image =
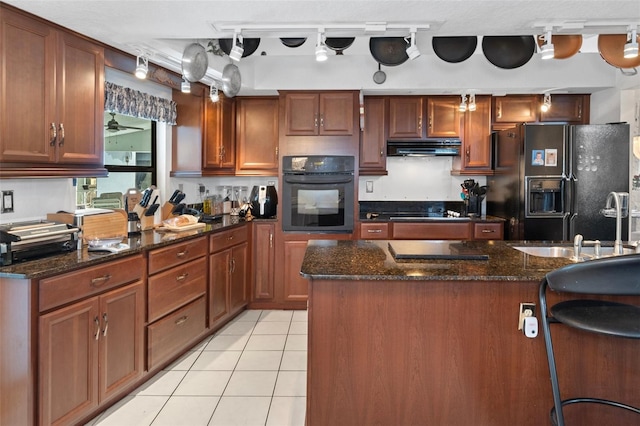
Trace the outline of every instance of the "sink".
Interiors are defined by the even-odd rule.
[[[513,248],[530,255],[542,257],[561,258],[574,258],[574,251],[573,246],[513,246]],[[582,246],[580,260],[589,260],[595,258],[595,247],[591,246],[584,247]],[[613,247],[601,247],[601,257],[613,256]],[[636,253],[635,248],[627,248],[623,248],[623,255],[633,254]]]

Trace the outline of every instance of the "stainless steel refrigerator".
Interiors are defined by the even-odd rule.
[[[587,125],[535,124],[523,124],[494,134],[494,175],[488,179],[487,214],[507,219],[504,239],[519,240],[548,240],[561,241],[572,240],[575,234],[582,234],[585,240],[596,240],[609,241],[615,239],[615,219],[604,217],[600,211],[605,207],[607,195],[612,191],[629,192],[629,160],[630,144],[628,124]],[[623,219],[623,241],[628,237],[628,219]]]

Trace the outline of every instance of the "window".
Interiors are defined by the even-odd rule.
[[[156,183],[156,121],[132,117],[110,112],[105,112],[104,153],[105,168],[109,171],[109,176],[104,178],[91,178],[79,179],[77,183],[77,207],[122,208],[122,195],[129,189],[134,188],[141,191]]]

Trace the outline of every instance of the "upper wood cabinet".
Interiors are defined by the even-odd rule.
[[[588,124],[590,112],[590,104],[588,95],[558,94],[551,94],[551,108],[546,112],[540,112],[540,122],[559,122],[573,124]]]
[[[359,164],[360,175],[376,175],[387,174],[386,169],[386,138],[387,128],[386,113],[388,102],[386,97],[364,97],[364,128],[361,133]]]
[[[206,95],[204,98],[205,105],[204,109],[205,113],[203,149],[203,174],[210,172],[210,174],[234,174],[236,157],[235,148],[235,102],[233,98],[228,98],[220,94],[220,100],[214,104]]]
[[[0,79],[0,161],[7,163],[29,163],[29,168],[34,169],[55,166],[52,175],[78,175],[76,166],[90,166],[101,176],[107,172],[98,170],[103,162],[104,68],[104,49],[87,40],[3,7],[0,24],[2,33]],[[11,169],[18,167],[2,165],[2,176],[11,176]],[[34,170],[35,176],[42,174]]]
[[[278,97],[249,97],[247,98],[238,98],[236,105],[236,150],[237,154],[236,175],[277,175],[279,154],[279,129],[278,125],[279,109]]]
[[[337,136],[352,135],[354,130],[353,123],[353,110],[354,104],[353,91],[343,92],[289,92],[284,95],[285,107],[285,135],[290,136]]]
[[[491,119],[491,96],[476,96],[476,111],[467,111],[463,113],[463,133],[461,151],[460,157],[455,157],[453,161],[453,169],[456,174],[482,174],[491,173],[492,169]]]
[[[460,137],[461,125],[459,108],[459,98],[455,96],[391,96],[389,100],[389,139],[398,139],[450,138]]]
[[[203,121],[205,104],[203,99],[204,95],[202,88],[195,84],[192,85],[192,93],[183,93],[179,90],[172,90],[172,100],[176,102],[177,114],[176,126],[172,126],[172,159],[171,176],[201,176],[202,162],[203,138],[204,132],[203,127]]]
[[[534,122],[538,121],[539,115],[539,95],[511,95],[507,96],[493,97],[493,123],[515,123]]]
[[[427,111],[428,115],[427,132],[427,137],[457,138],[460,137],[461,123],[461,118],[459,108],[460,98],[456,96],[429,96],[427,99]]]

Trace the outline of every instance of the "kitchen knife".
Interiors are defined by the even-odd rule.
[[[143,207],[147,207],[147,206],[149,202],[153,191],[149,188],[148,188],[144,190],[142,197],[139,204]]]
[[[174,192],[169,199],[168,202],[174,205],[175,205],[179,202],[176,202],[176,199],[180,193],[182,192],[178,189],[174,191]]]
[[[157,210],[159,206],[159,204],[153,204],[145,211],[144,216],[153,216]]]
[[[181,204],[176,204],[171,213],[175,215],[181,215],[186,207],[187,206],[183,203],[179,203]]]
[[[186,196],[187,195],[181,192],[180,192],[178,196],[177,196],[172,204],[177,205],[181,203],[181,201],[183,201]]]

